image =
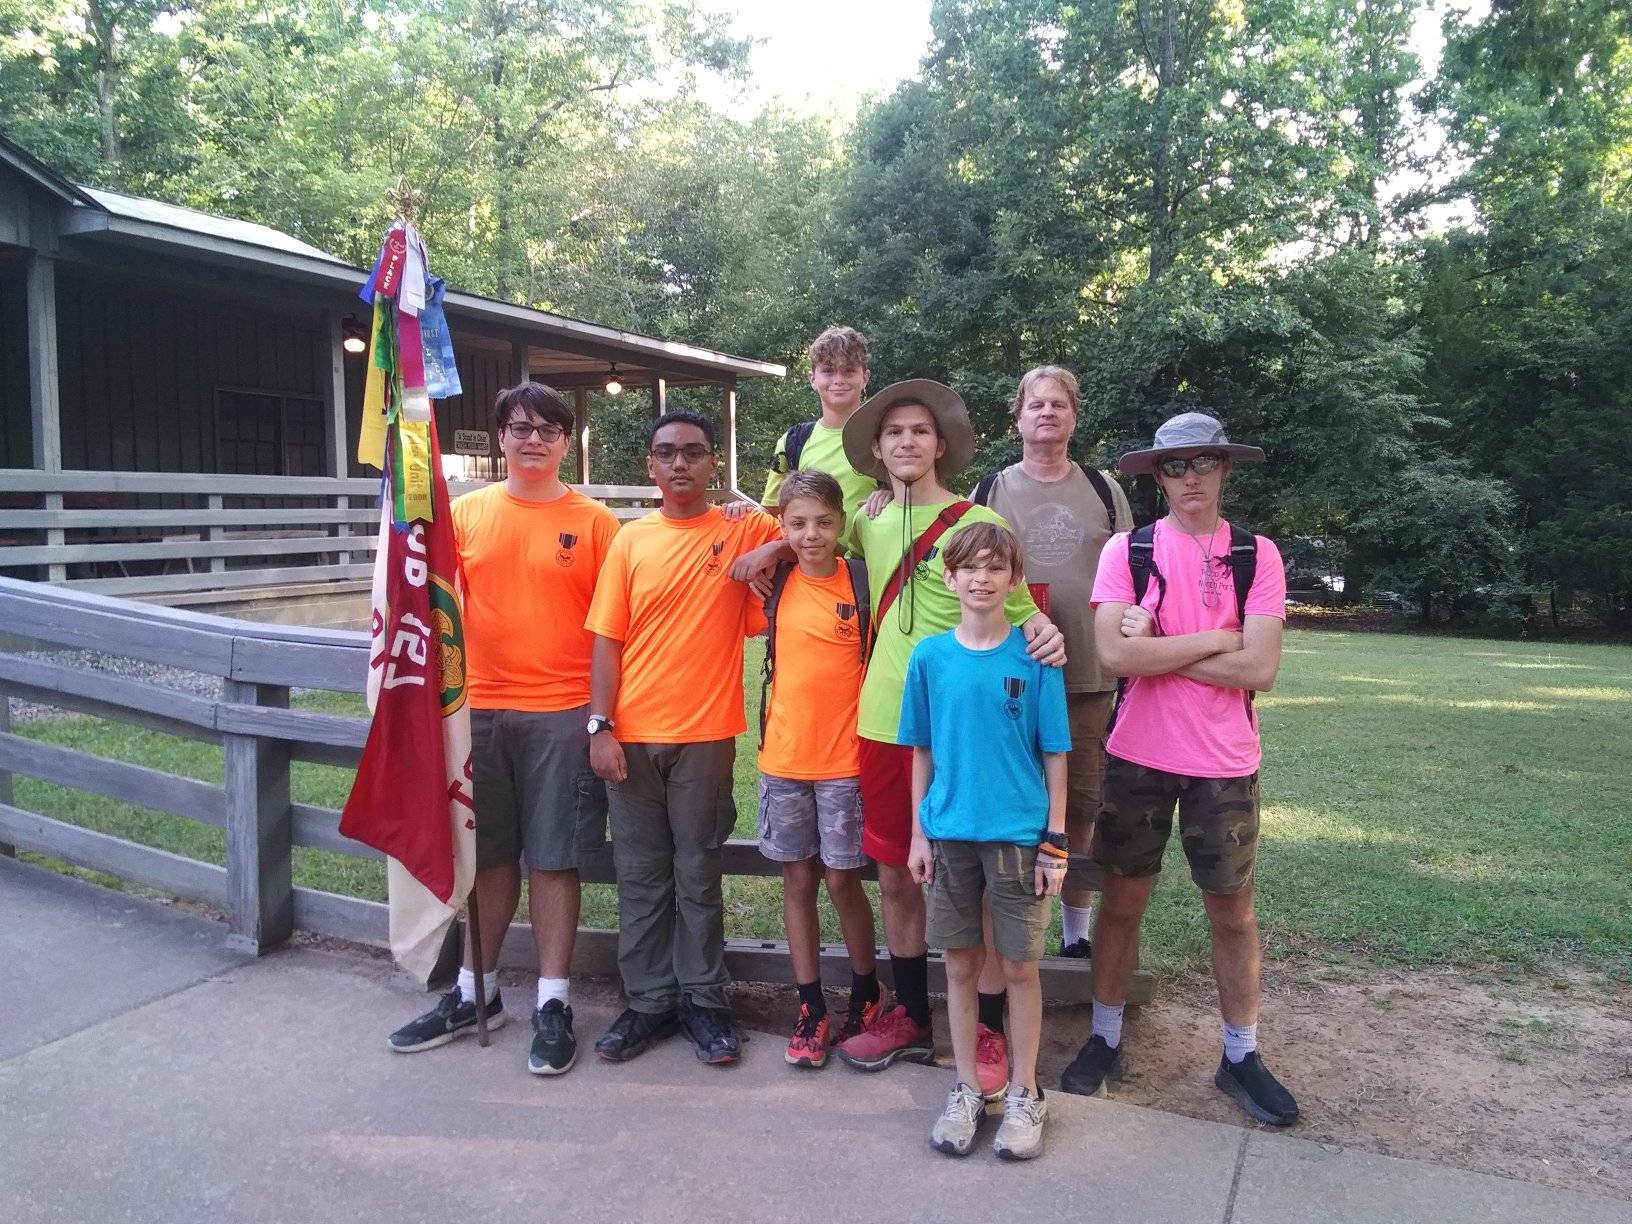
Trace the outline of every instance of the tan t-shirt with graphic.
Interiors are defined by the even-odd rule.
[[[1117,513],[1117,523],[1109,522],[1103,501],[1084,472],[1074,463],[1068,475],[1057,482],[1040,482],[1026,474],[1018,464],[1002,470],[992,487],[988,502],[1015,530],[1023,545],[1027,582],[1048,584],[1049,615],[1064,635],[1067,654],[1065,677],[1067,692],[1101,692],[1116,689],[1116,679],[1101,672],[1094,643],[1091,595],[1102,549],[1115,532],[1132,530],[1132,512],[1125,494],[1118,484],[1108,477]]]

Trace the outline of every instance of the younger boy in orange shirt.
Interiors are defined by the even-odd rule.
[[[759,841],[764,856],[782,864],[784,920],[800,1003],[799,1015],[784,1058],[792,1066],[818,1069],[827,1063],[830,1045],[861,1032],[883,1010],[875,963],[875,929],[871,905],[861,885],[862,830],[856,726],[869,613],[864,569],[859,591],[850,567],[837,559],[836,546],[846,520],[842,487],[833,476],[818,470],[797,470],[780,481],[778,502],[784,536],[797,560],[778,572],[766,613],[774,612],[774,674],[764,698],[762,743],[759,754]],[[821,984],[817,892],[824,868],[828,892],[838,916],[853,969],[848,1017],[835,1036]]]

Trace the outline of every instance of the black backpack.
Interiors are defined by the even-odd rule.
[[[768,625],[762,675],[760,711],[760,746],[763,747],[767,724],[771,685],[774,678],[777,635],[777,613],[782,593],[795,564],[791,561],[781,561],[773,573],[770,590],[764,604],[764,612]],[[860,655],[864,666],[867,660],[871,639],[871,610],[869,581],[865,564],[858,556],[839,559],[848,569],[856,602]]]
[[[1113,533],[1117,526],[1117,514],[1113,493],[1109,482],[1099,470],[1077,463],[1077,467],[1087,477],[1103,504]],[[981,505],[990,505],[990,493],[1002,471],[986,473],[979,481],[970,495],[970,500]]]
[[[812,419],[796,423],[787,430],[784,450],[788,461],[788,472],[798,469],[803,450],[820,419]]]

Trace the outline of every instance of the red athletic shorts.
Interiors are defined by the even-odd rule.
[[[906,865],[911,845],[912,825],[911,792],[913,748],[860,737],[859,742],[860,787],[863,811],[862,851],[876,862],[901,867]]]

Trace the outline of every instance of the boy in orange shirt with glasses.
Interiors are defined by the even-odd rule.
[[[761,853],[782,865],[784,919],[801,1009],[784,1058],[790,1065],[818,1069],[827,1063],[830,1046],[862,1031],[883,1009],[875,962],[875,929],[871,905],[860,883],[863,865],[858,741],[855,730],[870,616],[866,570],[836,558],[837,541],[846,524],[843,489],[833,476],[818,470],[797,470],[782,479],[777,493],[783,533],[796,559],[777,568],[766,607],[773,637],[767,645],[768,686],[763,694],[758,827]],[[828,892],[838,916],[853,969],[848,1017],[835,1035],[821,985],[817,893],[824,871]]]

